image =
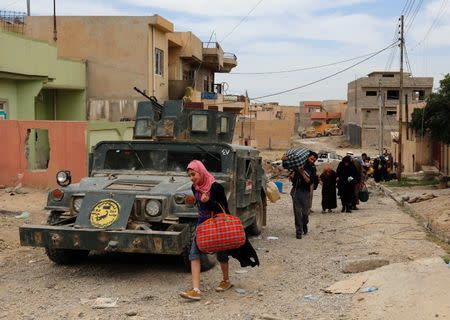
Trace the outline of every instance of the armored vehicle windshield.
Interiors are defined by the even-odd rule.
[[[188,163],[194,159],[201,160],[211,172],[220,173],[226,173],[228,169],[233,165],[229,156],[231,152],[231,146],[224,144],[194,144],[186,142],[173,143],[132,141],[134,142],[105,142],[97,145],[94,151],[94,156],[93,173],[104,171],[113,172],[126,170],[127,171],[143,171],[168,172],[185,174]]]

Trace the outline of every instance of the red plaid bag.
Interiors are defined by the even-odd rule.
[[[246,237],[244,228],[239,218],[225,213],[218,213],[197,226],[196,233],[196,241],[199,250],[205,253],[213,253],[237,248],[243,245],[245,242]]]

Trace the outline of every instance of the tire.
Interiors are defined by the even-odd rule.
[[[217,261],[216,256],[215,254],[201,254],[200,259],[201,268],[201,272],[207,271],[214,267],[215,266]],[[193,238],[191,235],[191,240],[188,245],[184,249],[182,254],[181,255],[181,259],[184,267],[184,271],[189,272],[191,272],[191,263],[189,259],[189,255]],[[189,222],[190,226],[190,230],[191,234],[192,235],[195,230],[195,224]]]
[[[81,262],[89,255],[89,250],[80,250],[62,249],[58,249],[47,247],[45,249],[47,255],[50,260],[59,265],[63,265],[76,264]]]
[[[331,133],[327,133],[326,136],[330,137],[332,134]]]
[[[305,139],[306,137],[305,133],[304,135],[303,133],[301,136],[302,139]]]
[[[45,251],[49,259],[55,263],[59,265],[63,265],[74,264],[82,262],[89,254],[89,250],[83,250],[61,249],[57,248],[45,247]],[[63,212],[57,211],[51,211],[51,212],[47,220],[47,225],[57,225],[59,222],[65,220],[60,218]]]
[[[217,260],[215,254],[201,254],[200,258],[201,272],[204,272],[209,270],[213,268],[216,264]],[[189,259],[189,255],[191,246],[190,245],[184,249],[184,251],[181,256],[182,261],[185,273],[186,272],[191,272],[191,262]]]
[[[256,204],[256,215],[254,219],[254,222],[249,226],[248,226],[246,230],[249,235],[258,235],[261,233],[264,223],[266,210],[266,206],[263,205],[263,202],[261,198]]]

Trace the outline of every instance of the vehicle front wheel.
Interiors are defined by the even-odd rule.
[[[303,133],[301,136],[302,139],[305,139],[306,137],[305,133],[304,135]]]
[[[45,250],[47,255],[50,260],[57,264],[62,265],[74,264],[82,262],[89,254],[89,250],[79,250],[63,249],[59,249],[46,247]]]

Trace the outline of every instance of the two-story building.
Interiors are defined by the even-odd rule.
[[[360,78],[348,83],[348,88],[347,95],[348,105],[345,113],[344,130],[348,140],[355,146],[379,148],[380,132],[380,104],[382,107],[381,117],[383,129],[383,146],[389,148],[392,142],[391,133],[398,131],[397,111],[397,107],[400,97],[400,72],[382,71],[371,72],[367,77]],[[432,92],[433,82],[433,77],[412,77],[410,73],[403,73],[403,102],[406,95],[410,101],[418,102],[423,101]]]

